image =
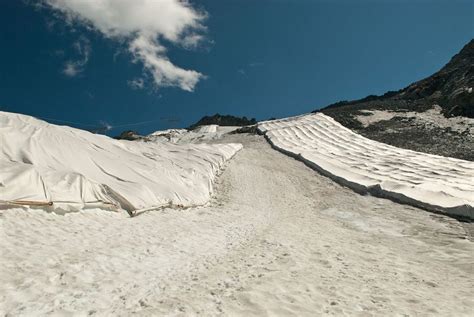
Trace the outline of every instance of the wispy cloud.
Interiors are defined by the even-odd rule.
[[[65,62],[63,70],[63,74],[69,77],[75,77],[82,73],[86,64],[88,63],[91,52],[91,48],[89,40],[82,35],[77,41],[73,43],[73,47],[78,57],[77,59],[73,60],[69,60]]]
[[[113,127],[112,125],[107,122],[103,120],[102,121],[101,119],[100,124],[102,127],[103,128],[107,131],[111,130]]]
[[[238,69],[237,72],[242,75],[245,75],[246,73],[244,69]]]
[[[85,91],[86,96],[90,99],[94,99],[95,97],[95,96],[92,92],[88,91]]]
[[[82,71],[82,69],[77,65],[72,62],[66,62],[64,67],[62,71],[64,75],[68,76],[69,77],[75,77],[79,75]]]
[[[203,39],[207,28],[202,24],[207,17],[206,12],[201,12],[193,8],[187,0],[142,0],[138,1],[110,0],[42,0],[43,4],[57,12],[71,25],[78,23],[97,31],[107,38],[116,40],[127,45],[134,62],[141,63],[145,72],[153,81],[155,88],[174,86],[187,91],[193,91],[198,82],[206,76],[194,70],[187,70],[173,64],[167,57],[167,48],[162,44],[164,39],[169,43],[188,49],[196,47]],[[73,76],[79,73],[84,64],[70,62],[66,65],[65,73]]]
[[[121,53],[120,49],[119,51],[118,49],[113,55],[113,62],[115,63],[118,57]]]
[[[128,80],[127,82],[128,86],[133,89],[136,90],[140,90],[144,88],[145,86],[144,80],[141,78],[134,78],[136,79]]]

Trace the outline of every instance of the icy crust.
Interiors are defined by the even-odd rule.
[[[402,149],[374,141],[357,134],[339,124],[333,119],[321,113],[314,114],[258,123],[258,129],[276,149],[299,159],[320,172],[340,183],[362,193],[370,192],[375,195],[389,198],[430,210],[467,218],[474,219],[474,162],[433,155]]]
[[[108,137],[64,126],[52,125],[29,116],[4,112],[0,112],[0,204],[25,204],[47,206],[64,210],[76,210],[91,206],[119,208],[132,212],[137,210],[172,205],[184,207],[205,204],[212,194],[212,182],[224,163],[243,147],[239,144],[175,144],[168,142],[135,142],[114,140]]]

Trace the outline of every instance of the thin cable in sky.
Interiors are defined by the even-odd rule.
[[[92,124],[82,123],[70,121],[56,119],[50,118],[45,117],[35,116],[36,118],[45,120],[57,122],[62,123],[66,123],[85,126],[97,127],[97,124]]]
[[[112,128],[114,128],[130,126],[142,125],[144,124],[151,123],[159,121],[161,121],[161,119],[157,119],[159,120],[153,120],[145,121],[134,123],[125,124],[117,125],[111,125]]]
[[[80,126],[96,127],[104,124],[97,124],[83,123],[71,121],[55,119],[51,118],[37,116],[37,118],[45,120],[52,121],[60,123],[65,123],[72,124]],[[135,126],[142,125],[159,121],[162,119],[158,119],[156,120],[151,120],[133,123],[122,124],[118,125],[107,125],[111,128],[109,129],[131,126]]]

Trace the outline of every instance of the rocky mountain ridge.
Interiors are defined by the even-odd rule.
[[[442,68],[434,74],[397,91],[390,91],[380,96],[371,95],[359,100],[338,102],[312,112],[321,112],[332,117],[345,126],[371,139],[407,149],[474,161],[474,136],[469,132],[473,129],[474,111],[474,40],[472,40]],[[379,120],[360,120],[364,116],[375,116],[379,116]],[[362,124],[369,121],[371,124]],[[460,127],[460,122],[465,125]],[[455,118],[465,118],[460,120]]]
[[[370,95],[362,99],[351,101],[341,101],[330,105],[322,109],[312,111],[317,112],[321,111],[325,113],[364,108],[366,109],[375,107],[380,110],[381,107],[391,110],[402,110],[423,112],[430,108],[435,104],[441,106],[446,117],[459,116],[474,118],[474,95],[473,91],[474,83],[474,38],[462,48],[463,49],[457,54],[440,70],[434,74],[422,80],[415,82],[404,88],[397,91],[389,91],[380,96]]]
[[[255,118],[248,119],[246,116],[240,117],[229,115],[221,115],[217,113],[215,115],[202,117],[200,120],[190,126],[188,129],[193,129],[199,126],[209,125],[213,125],[213,124],[221,126],[244,126],[253,125],[257,123]]]

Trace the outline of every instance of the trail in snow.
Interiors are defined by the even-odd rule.
[[[230,162],[216,184],[216,195],[208,206],[183,210],[150,211],[134,218],[125,215],[99,210],[75,213],[59,216],[39,210],[8,209],[0,212],[0,312],[15,315],[31,315],[76,313],[125,316],[135,312],[141,315],[228,315],[259,316],[267,314],[283,316],[348,315],[426,315],[467,316],[471,314],[474,304],[472,297],[474,248],[461,224],[455,220],[382,199],[359,195],[321,176],[300,162],[271,149],[262,137],[236,135],[221,141],[243,142],[244,148]]]

